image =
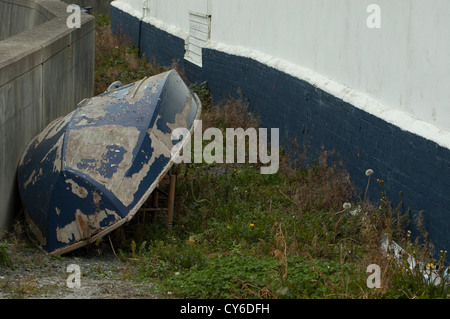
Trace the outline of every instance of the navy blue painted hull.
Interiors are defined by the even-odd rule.
[[[114,90],[84,101],[70,114],[51,123],[40,135],[36,136],[25,151],[18,168],[18,179],[19,189],[26,212],[26,217],[32,236],[44,250],[52,254],[62,254],[93,242],[131,219],[149,196],[173,164],[171,153],[174,143],[171,139],[171,132],[177,128],[192,129],[194,121],[200,117],[201,104],[196,95],[192,94],[176,72],[170,71]]]

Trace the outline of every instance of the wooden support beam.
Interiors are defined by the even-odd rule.
[[[157,209],[159,204],[159,193],[156,191],[154,191],[152,196],[152,207],[155,209]],[[155,223],[156,221],[156,212],[153,212],[152,217],[152,223]]]
[[[174,208],[175,193],[176,179],[176,175],[170,175],[169,189],[168,204],[168,217],[167,215],[168,223],[168,227],[169,231],[172,231],[173,226]]]
[[[149,199],[140,209],[144,216],[144,219],[146,213],[152,213],[152,223],[155,223],[159,212],[163,211],[167,211],[167,216],[168,230],[172,231],[173,226],[174,210],[175,192],[176,184],[176,175],[168,173],[161,181],[160,184],[168,185],[168,192],[162,190],[158,188],[154,190],[151,196],[151,203]],[[167,207],[159,207],[159,196],[161,195],[167,199]]]

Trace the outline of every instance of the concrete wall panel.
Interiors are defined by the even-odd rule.
[[[94,92],[94,17],[82,13],[81,29],[69,29],[65,23],[70,13],[66,12],[67,4],[56,0],[0,0],[0,15],[3,29],[4,24],[9,26],[7,31],[2,31],[8,37],[0,41],[0,197],[0,233],[8,228],[21,207],[17,184],[17,166],[24,150],[30,141],[46,127],[51,121],[72,111],[81,100],[92,96]],[[24,24],[16,28],[15,23]]]
[[[43,7],[39,6],[36,2],[27,0],[19,1],[5,0],[0,2],[0,21],[2,21],[2,27],[0,30],[0,41],[7,38],[33,28],[48,21],[54,16],[47,10]],[[14,21],[14,23],[6,23],[3,21]]]

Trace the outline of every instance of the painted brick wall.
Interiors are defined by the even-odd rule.
[[[182,65],[184,73],[186,77],[190,82],[195,83],[201,83],[208,80],[206,76],[203,68],[187,60],[184,60],[181,65]]]
[[[139,19],[131,15],[120,10],[113,6],[110,7],[111,21],[111,30],[117,34],[123,33],[129,36],[135,45],[139,45],[141,23]]]
[[[241,89],[244,98],[249,101],[250,109],[260,115],[262,127],[280,127],[281,144],[289,138],[297,138],[299,142],[310,145],[309,155],[316,158],[321,152],[323,146],[329,150],[336,150],[362,197],[367,184],[366,170],[370,168],[375,171],[368,194],[372,200],[378,200],[382,194],[376,183],[376,179],[384,180],[389,199],[396,205],[400,202],[399,192],[403,193],[404,211],[411,207],[412,218],[421,210],[424,214],[426,227],[429,232],[437,250],[450,248],[449,224],[450,220],[450,150],[439,146],[435,143],[401,129],[381,119],[359,109],[319,89],[306,82],[251,59],[236,56],[210,49],[203,49],[203,67],[201,68],[183,59],[184,53],[184,41],[168,34],[150,25],[144,24],[141,46],[148,57],[155,56],[157,62],[169,66],[174,58],[178,60],[188,79],[193,83],[207,80],[213,97],[216,102],[230,95],[237,95],[237,89]],[[120,19],[128,21],[123,12]]]
[[[184,49],[184,40],[172,35],[157,28],[148,23],[142,23],[141,36],[141,54],[145,54],[149,59],[154,58],[159,65],[171,66],[174,61],[178,63],[182,66],[183,65]]]
[[[111,29],[117,34],[122,33],[128,35],[131,39],[139,48],[141,55],[145,55],[150,60],[154,59],[157,64],[166,66],[170,66],[173,62],[177,62],[183,68],[185,50],[184,47],[184,40],[170,34],[159,29],[148,23],[143,23],[137,18],[129,14],[124,12],[113,6],[111,6]]]

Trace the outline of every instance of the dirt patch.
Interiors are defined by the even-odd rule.
[[[91,248],[78,251],[66,256],[52,257],[34,247],[14,247],[11,257],[11,263],[7,266],[0,266],[0,299],[10,299],[14,298],[35,299],[164,299],[168,297],[157,293],[155,285],[148,282],[139,283],[126,278],[130,271],[130,265],[120,260],[111,252],[100,252]],[[69,265],[79,265],[79,288],[75,280],[77,271],[70,271]]]

